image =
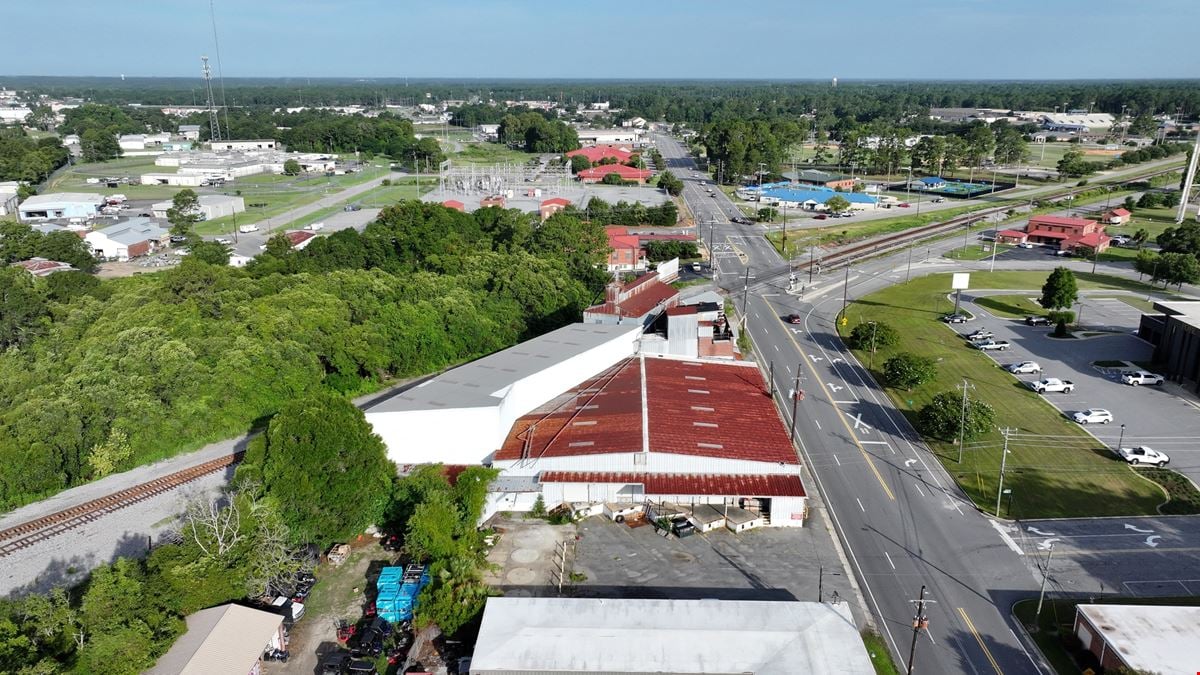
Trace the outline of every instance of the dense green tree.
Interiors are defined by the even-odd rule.
[[[172,205],[167,211],[167,219],[171,226],[171,234],[178,236],[191,236],[195,225],[203,220],[204,216],[200,209],[199,197],[195,191],[189,188],[185,188],[174,195],[172,201]]]
[[[1151,114],[1144,112],[1135,116],[1129,124],[1128,133],[1133,136],[1150,137],[1156,133],[1159,127],[1158,123]]]
[[[1070,148],[1064,154],[1057,163],[1056,167],[1060,176],[1068,178],[1073,178],[1082,177],[1095,172],[1095,166],[1093,163],[1086,161],[1083,152],[1075,148]]]
[[[831,213],[838,214],[844,213],[850,208],[851,204],[846,198],[839,195],[835,195],[826,200],[825,205]]]
[[[935,395],[929,403],[922,407],[917,416],[917,425],[922,434],[945,441],[955,441],[962,435],[964,440],[970,441],[992,430],[995,425],[995,411],[988,403],[977,399],[968,399],[964,419],[961,393],[953,391],[946,391]]]
[[[1042,293],[1038,303],[1044,308],[1050,310],[1067,309],[1074,305],[1078,297],[1078,289],[1076,280],[1072,271],[1065,267],[1056,267],[1048,277],[1042,288]]]
[[[26,116],[25,123],[34,128],[44,131],[51,131],[56,123],[56,115],[52,108],[48,105],[42,104],[37,104],[30,107],[30,113]]]
[[[912,149],[912,158],[913,166],[923,168],[926,172],[940,174],[946,157],[946,140],[940,136],[928,136],[920,139]]]
[[[19,127],[0,127],[0,181],[24,181],[29,184],[36,184],[42,182],[55,170],[67,163],[69,156],[68,150],[60,144],[57,138],[47,137],[36,141],[28,135]],[[29,194],[20,194],[19,197],[22,201]],[[26,185],[24,193],[33,188]]]
[[[1200,263],[1194,254],[1165,252],[1159,256],[1160,260],[1159,268],[1163,268],[1158,275],[1166,284],[1175,284],[1181,288],[1184,283],[1193,284],[1200,280]]]
[[[510,147],[533,153],[563,153],[579,148],[578,135],[574,128],[559,120],[551,120],[536,112],[504,115],[500,122],[499,135],[501,141]]]
[[[1005,123],[997,128],[994,126],[996,137],[994,153],[995,161],[1001,164],[1010,166],[1021,163],[1027,159],[1029,154],[1028,144],[1023,135],[1015,128]]]
[[[570,158],[570,166],[572,173],[578,173],[581,171],[588,169],[593,166],[586,156],[582,155],[576,155]]]
[[[123,153],[114,135],[105,129],[95,128],[89,128],[82,133],[80,137],[82,159],[86,162],[100,162],[118,157]]]
[[[683,182],[670,171],[664,171],[658,175],[658,186],[667,191],[667,193],[673,196],[678,196],[682,194],[684,187]]]
[[[646,243],[647,261],[652,262],[661,262],[676,258],[689,259],[698,257],[697,244],[693,241],[665,240],[651,240]]]
[[[47,329],[49,316],[48,305],[42,290],[38,288],[35,279],[22,268],[10,267],[1,267],[0,272],[0,351],[9,348],[26,346]]]
[[[297,160],[288,158],[284,163],[283,168],[283,175],[295,176],[298,175],[302,172],[302,168],[300,164]]]
[[[884,383],[891,387],[910,390],[933,379],[936,375],[937,370],[936,363],[934,359],[907,352],[902,352],[890,358],[884,363],[883,372]]]
[[[1180,253],[1185,253],[1193,255],[1200,255],[1200,223],[1188,220],[1174,227],[1169,227],[1156,237],[1156,241],[1163,252]]]
[[[189,256],[197,260],[213,265],[228,265],[230,258],[230,251],[225,245],[212,241],[198,241],[190,244]]]
[[[996,136],[987,124],[981,121],[972,125],[966,136],[967,149],[965,155],[965,159],[970,166],[978,167],[995,152],[997,144]]]
[[[263,487],[267,496],[279,505],[279,512],[297,542],[314,542],[324,547],[334,541],[347,538],[380,519],[395,469],[387,457],[386,449],[358,408],[341,396],[321,393],[301,398],[284,405],[268,425],[262,468]]]
[[[857,324],[851,331],[847,338],[847,342],[851,348],[864,351],[875,351],[895,346],[899,341],[899,334],[894,327],[884,322],[870,321]]]

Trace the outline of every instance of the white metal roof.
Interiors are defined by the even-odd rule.
[[[282,615],[230,604],[199,611],[187,617],[187,630],[145,675],[207,675],[217,673],[241,674],[250,672],[279,628],[283,620]]]
[[[627,325],[610,325],[575,323],[458,367],[417,386],[398,393],[369,408],[368,413],[495,406],[501,401],[507,389],[517,382],[624,335],[634,336],[641,328]]]
[[[1076,607],[1103,636],[1111,648],[1115,650],[1130,668],[1142,672],[1175,673],[1188,673],[1198,671],[1197,656],[1200,652],[1200,607],[1190,606],[1113,605],[1097,604],[1081,604]]]
[[[29,197],[20,204],[22,210],[33,210],[37,207],[44,208],[69,203],[81,203],[90,205],[103,203],[105,199],[103,195],[96,193],[61,192],[35,195]]]
[[[797,673],[858,675],[875,672],[847,606],[804,602],[489,597],[471,665],[472,675],[525,672],[723,674],[787,675]]]

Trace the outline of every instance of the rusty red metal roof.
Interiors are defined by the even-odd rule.
[[[619,146],[611,145],[596,145],[567,152],[566,157],[582,156],[586,157],[590,162],[595,163],[603,159],[610,157],[616,158],[620,162],[628,161],[634,153],[627,149]]]
[[[617,173],[622,179],[631,180],[644,180],[650,178],[653,172],[643,169],[639,169],[621,164],[612,164],[608,165],[602,165],[580,171],[577,175],[581,178],[594,179],[600,180],[605,176],[611,173]]]
[[[638,286],[645,286],[633,294],[618,303],[606,302],[586,309],[585,314],[605,314],[623,317],[642,317],[663,303],[678,297],[678,291],[668,284],[663,283],[652,277],[648,282],[636,281],[622,288],[627,289]]]
[[[695,474],[667,474],[548,471],[540,474],[539,483],[577,483],[642,484],[647,495],[687,495],[763,497],[805,497],[806,493],[799,475]]]
[[[639,452],[643,451],[643,418],[645,414],[648,451],[705,457],[791,464],[800,462],[766,389],[765,380],[755,366],[656,358],[644,359],[646,407],[642,408],[642,359],[631,357],[560,397],[544,408],[518,420],[496,456],[497,460]]]

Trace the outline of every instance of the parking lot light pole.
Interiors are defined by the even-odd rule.
[[[1125,432],[1126,426],[1125,424],[1120,424],[1120,434],[1118,443],[1117,447],[1118,451],[1123,445],[1123,437]]]

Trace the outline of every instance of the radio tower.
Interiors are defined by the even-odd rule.
[[[1198,132],[1196,142],[1193,147],[1190,161],[1187,168],[1182,187],[1182,193],[1176,217],[1176,223],[1180,225],[1184,221],[1192,190],[1194,178],[1197,172],[1198,160],[1200,160],[1200,132]]]
[[[210,140],[215,142],[221,140],[218,113],[214,99],[211,78],[211,71],[208,62],[208,56],[202,56],[202,72],[206,87],[207,93],[207,104],[210,120]]]

